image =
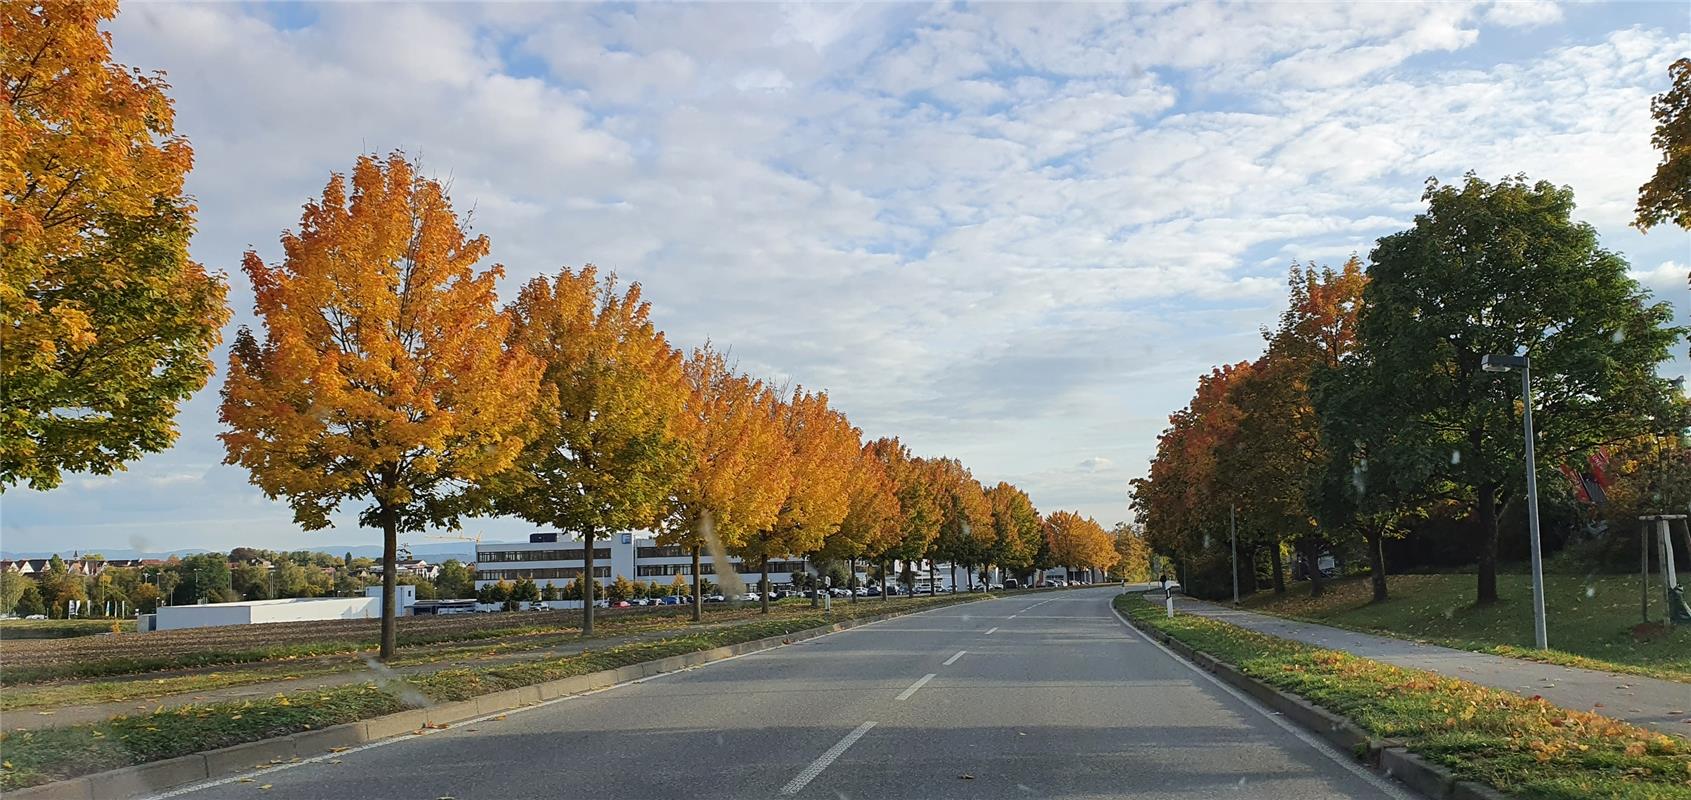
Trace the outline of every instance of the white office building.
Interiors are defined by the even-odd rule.
[[[543,588],[549,583],[561,589],[582,574],[585,551],[581,540],[564,533],[532,533],[528,543],[479,543],[476,549],[476,587],[528,578]],[[691,584],[692,560],[690,552],[680,546],[659,544],[653,534],[642,532],[623,532],[595,541],[595,577],[600,585],[608,585],[619,575],[641,583],[672,584],[678,574],[684,582]],[[932,564],[926,560],[909,564],[917,593],[952,591],[953,572],[945,561]],[[791,556],[770,560],[769,577],[772,589],[790,585],[793,572],[817,573],[804,557]],[[743,563],[738,557],[728,557],[746,588],[754,591],[760,576],[757,562]],[[704,579],[721,585],[716,566],[707,553],[701,556],[701,569]],[[970,572],[960,565],[955,572],[958,591],[967,591]],[[867,561],[858,560],[856,576],[861,586],[870,583]],[[995,568],[976,574],[976,578],[999,584],[1003,578]],[[887,564],[895,578],[904,574],[904,563],[895,560]]]
[[[501,581],[512,582],[527,577],[543,588],[549,583],[561,589],[580,576],[584,568],[585,548],[579,538],[557,533],[536,533],[525,543],[482,543],[477,545],[477,588]],[[610,584],[618,575],[642,583],[654,582],[669,586],[679,574],[685,582],[691,583],[692,561],[690,552],[679,546],[659,544],[654,535],[644,532],[622,532],[594,542],[594,576],[600,585]],[[814,572],[802,556],[770,560],[769,577],[772,586],[789,585],[793,571]],[[745,565],[737,557],[729,557],[742,583],[749,588],[755,588],[760,577],[759,566],[754,562]],[[701,571],[705,579],[720,584],[716,566],[708,555],[701,557]]]

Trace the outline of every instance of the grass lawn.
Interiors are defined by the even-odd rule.
[[[1582,667],[1616,670],[1691,683],[1691,627],[1681,626],[1669,634],[1642,641],[1633,636],[1632,629],[1641,622],[1638,576],[1612,575],[1545,575],[1548,637],[1553,650],[1543,654],[1533,649],[1531,586],[1529,575],[1498,575],[1500,602],[1488,607],[1475,607],[1476,578],[1473,574],[1395,575],[1388,578],[1389,599],[1380,605],[1371,604],[1371,586],[1367,577],[1332,582],[1323,598],[1310,598],[1308,583],[1292,584],[1282,598],[1265,591],[1247,598],[1243,605],[1258,611],[1466,649]],[[1651,618],[1661,621],[1663,603],[1655,597]]]
[[[1459,778],[1484,783],[1515,796],[1545,800],[1691,800],[1691,743],[1588,712],[1570,711],[1545,702],[1422,671],[1406,669],[1251,631],[1188,613],[1166,620],[1161,609],[1130,594],[1117,597],[1116,608],[1142,625],[1151,626],[1239,668],[1244,673],[1349,718],[1375,737],[1401,740],[1411,750],[1454,771]]]
[[[0,639],[50,639],[86,636],[113,632],[113,625],[118,626],[118,632],[133,632],[135,628],[135,619],[93,619],[43,620],[5,619],[0,621]]]

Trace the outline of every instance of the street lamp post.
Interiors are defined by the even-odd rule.
[[[1240,601],[1239,578],[1237,561],[1236,507],[1230,505],[1230,530],[1233,600],[1234,605],[1238,605]]]
[[[1484,371],[1500,373],[1518,369],[1521,373],[1525,446],[1525,466],[1528,503],[1529,534],[1533,588],[1535,645],[1540,650],[1548,649],[1546,616],[1544,596],[1540,531],[1532,414],[1532,399],[1530,383],[1530,360],[1528,356],[1487,355],[1482,358],[1481,366]]]

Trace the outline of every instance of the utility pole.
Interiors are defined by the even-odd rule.
[[[1233,602],[1237,606],[1240,602],[1240,598],[1237,556],[1236,513],[1236,506],[1230,506],[1230,526],[1232,570]]]

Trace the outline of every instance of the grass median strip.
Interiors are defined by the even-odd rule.
[[[1188,614],[1166,619],[1162,609],[1130,594],[1115,598],[1116,607],[1135,621],[1149,625],[1238,668],[1243,673],[1347,717],[1376,737],[1402,740],[1409,749],[1452,770],[1459,778],[1481,782],[1515,796],[1553,800],[1691,800],[1691,744],[1596,714],[1558,708],[1538,698],[1528,698],[1428,672],[1406,669],[1253,632],[1230,624]]]
[[[305,691],[238,703],[192,705],[112,719],[102,723],[0,734],[0,791],[4,791],[372,717],[403,710],[406,706],[394,692],[371,683],[314,691]],[[655,641],[585,652],[562,658],[495,666],[448,669],[405,680],[435,703],[462,700],[480,695],[733,644],[794,633],[842,621],[896,612],[911,612],[983,597],[964,595],[926,599],[836,605],[831,615],[811,614],[748,622]]]

